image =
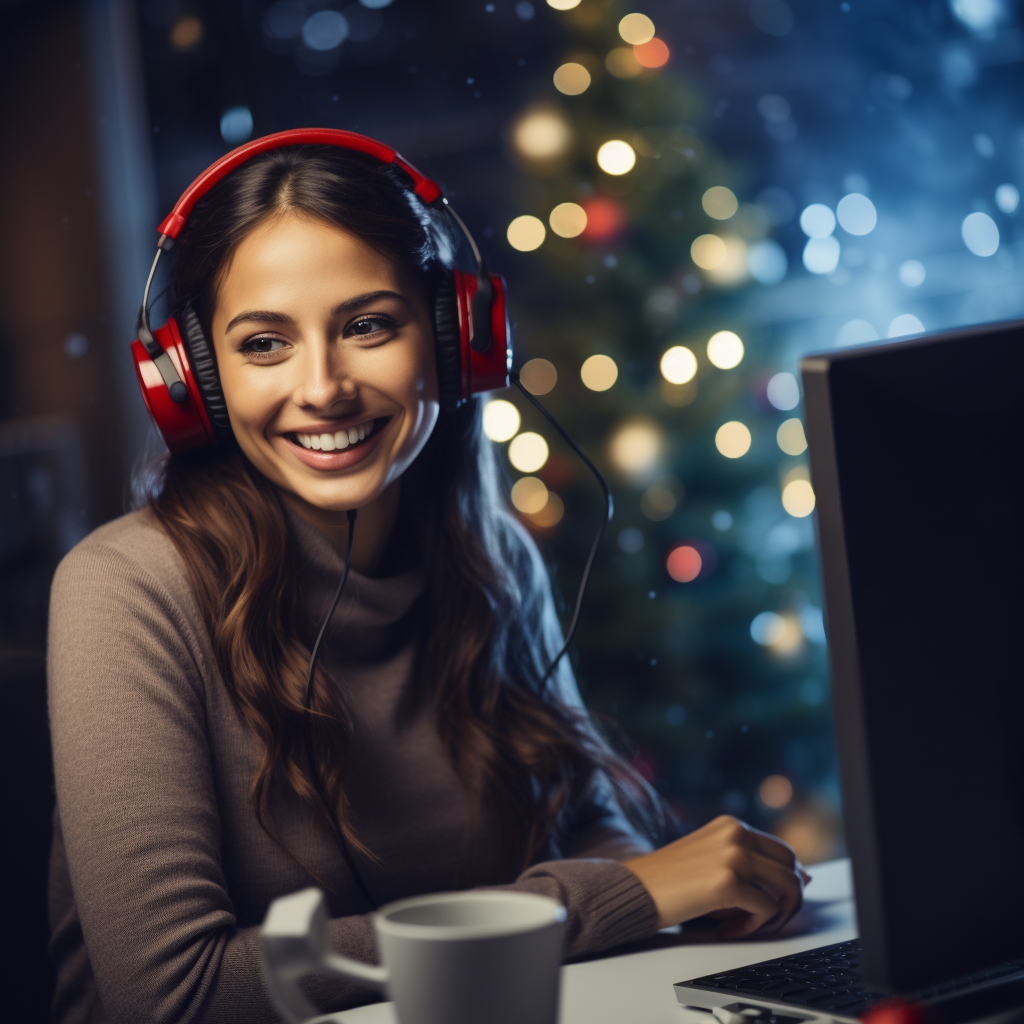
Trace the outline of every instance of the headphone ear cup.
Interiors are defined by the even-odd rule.
[[[193,376],[198,386],[211,423],[219,440],[224,441],[233,437],[213,351],[206,338],[198,316],[191,304],[186,304],[179,319],[185,342],[188,348]]]
[[[434,300],[434,320],[437,364],[440,400],[442,411],[452,411],[462,404],[465,397],[463,393],[463,352],[455,282],[450,271],[442,276],[436,288]]]

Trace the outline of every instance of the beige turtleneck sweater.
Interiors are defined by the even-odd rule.
[[[58,807],[51,870],[51,949],[59,970],[54,1018],[59,1022],[259,1022],[277,1020],[261,978],[257,930],[272,899],[313,884],[310,875],[260,829],[248,793],[260,754],[259,744],[240,718],[222,680],[179,556],[149,511],[130,514],[95,531],[63,559],[53,583],[49,643],[49,697]],[[473,824],[471,795],[449,762],[427,713],[406,714],[423,581],[419,570],[379,580],[352,573],[321,655],[329,676],[343,686],[354,724],[346,786],[357,832],[382,863],[359,862],[360,872],[377,904],[419,893],[501,884],[558,898],[569,910],[567,956],[587,953],[654,934],[658,924],[653,901],[635,876],[615,859],[641,846],[610,799],[594,797],[579,815],[578,831],[561,858],[536,864],[513,881],[488,875],[497,833],[486,818]],[[334,890],[329,899],[335,949],[360,959],[377,961],[369,911],[329,833],[281,790],[273,797],[272,817],[287,847]],[[322,533],[292,514],[290,521],[308,585],[305,614],[311,631],[324,614],[342,568],[341,556]],[[310,980],[309,994],[327,1011],[374,999],[372,993],[340,980]],[[574,683],[563,673],[564,698],[578,702]]]

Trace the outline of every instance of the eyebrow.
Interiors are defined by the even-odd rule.
[[[352,297],[338,304],[331,312],[332,317],[348,314],[370,303],[384,299],[394,299],[408,306],[408,301],[402,294],[389,290],[377,290]],[[230,332],[232,328],[240,323],[247,322],[275,324],[294,324],[293,318],[281,312],[261,310],[249,310],[238,314],[230,320],[225,329],[225,333]]]

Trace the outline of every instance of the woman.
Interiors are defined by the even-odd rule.
[[[648,790],[602,740],[586,718],[565,658],[547,683],[545,670],[561,643],[547,578],[536,549],[500,501],[494,453],[482,434],[476,400],[442,412],[431,312],[435,290],[446,287],[454,243],[448,216],[423,206],[398,171],[366,156],[327,146],[291,146],[255,156],[221,181],[193,209],[176,250],[172,302],[210,338],[230,429],[216,449],[165,458],[144,507],[92,533],[60,565],[53,587],[49,667],[58,810],[51,885],[52,948],[59,967],[56,1018],[61,1021],[259,1021],[276,1019],[260,977],[257,929],[272,898],[317,883],[328,892],[335,946],[352,956],[375,959],[369,913],[376,905],[415,893],[495,884],[550,895],[564,902],[569,914],[567,955],[593,952],[702,915],[718,915],[717,933],[728,938],[783,924],[798,909],[804,875],[788,846],[726,817],[651,853],[656,807]],[[306,709],[308,658],[342,572],[350,539],[352,574],[327,630]],[[309,992],[326,1010],[359,1003],[370,994],[340,981],[312,981]]]

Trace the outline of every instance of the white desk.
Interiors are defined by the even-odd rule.
[[[686,1011],[678,1003],[672,986],[676,982],[856,937],[849,863],[839,859],[808,868],[813,877],[805,891],[805,906],[782,933],[765,940],[715,944],[688,944],[683,936],[663,935],[645,945],[657,947],[624,952],[562,967],[561,1024],[690,1024],[694,1017],[706,1023],[707,1017]],[[378,1003],[322,1018],[341,1024],[397,1024],[390,1003]]]

